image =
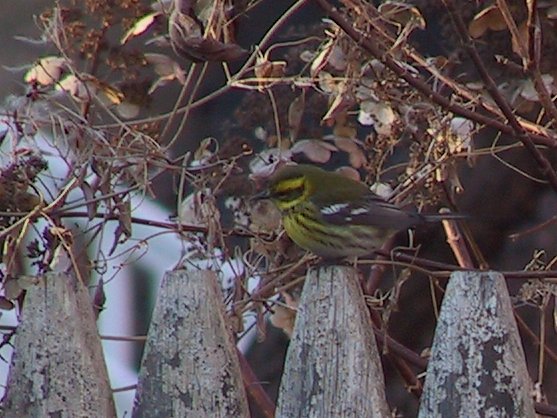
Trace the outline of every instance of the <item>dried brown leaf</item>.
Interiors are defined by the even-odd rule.
[[[387,21],[403,26],[411,25],[423,30],[426,26],[425,20],[418,8],[406,3],[393,1],[388,1],[381,4],[378,8],[378,10]]]
[[[337,172],[348,178],[350,178],[357,181],[361,181],[361,178],[359,172],[355,169],[352,167],[344,166],[339,168],[335,171]]]
[[[292,140],[296,139],[302,122],[305,105],[305,90],[302,90],[300,95],[299,95],[293,100],[289,106],[288,111],[288,122],[290,138]]]
[[[264,87],[269,85],[272,83],[267,82],[266,79],[274,79],[282,77],[285,73],[286,65],[287,65],[286,61],[271,61],[269,58],[267,53],[263,54],[258,54],[254,68],[254,75],[258,78],[259,90],[262,91]]]
[[[491,5],[477,14],[470,23],[468,28],[470,36],[473,38],[480,38],[487,30],[500,31],[507,29],[507,25],[501,12],[496,5]]]
[[[44,86],[52,85],[59,80],[64,70],[67,66],[68,62],[65,58],[54,56],[49,56],[41,59],[25,74],[24,79],[26,83],[37,83]]]
[[[177,54],[182,56],[195,62],[214,61],[232,61],[240,59],[247,55],[248,52],[235,43],[224,43],[212,38],[208,36],[204,37],[203,31],[197,20],[188,15],[174,10],[169,20],[169,34],[172,47]]]
[[[522,56],[522,51],[528,51],[528,38],[529,34],[528,31],[527,22],[525,21],[518,26],[518,35],[519,39],[516,39],[513,35],[512,40],[512,48],[513,52],[523,58],[527,58]],[[519,41],[521,45],[518,44]]]
[[[334,137],[334,143],[339,149],[344,151],[348,153],[351,166],[357,169],[362,167],[366,163],[366,159],[365,154],[360,146],[357,141],[351,138],[341,137]]]
[[[0,310],[12,310],[15,306],[13,302],[2,296],[0,296]]]
[[[332,151],[339,151],[334,145],[325,141],[319,140],[309,139],[305,139],[296,142],[291,149],[292,153],[301,153],[305,154],[308,159],[313,162],[318,163],[324,163],[330,160]]]
[[[128,30],[124,35],[120,42],[122,46],[131,39],[144,33],[148,30],[159,20],[162,15],[162,12],[152,12],[138,19]]]
[[[346,112],[356,103],[351,95],[340,92],[335,95],[333,100],[327,112],[322,119],[323,123],[328,126],[332,126],[339,121],[341,123],[345,121]]]
[[[87,181],[83,181],[80,186],[81,189],[84,195],[87,211],[89,221],[94,218],[97,212],[97,208],[98,202],[94,198],[95,193],[93,189]]]

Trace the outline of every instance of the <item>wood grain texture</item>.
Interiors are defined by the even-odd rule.
[[[234,342],[226,325],[222,295],[214,271],[181,270],[167,273],[163,279],[154,312],[143,357],[135,403],[132,416],[150,418],[156,417],[235,418],[249,417],[247,402]]]
[[[70,271],[68,260],[60,260],[53,272],[41,278],[38,284],[30,287],[27,291],[23,308],[21,322],[17,330],[14,351],[2,416],[8,418],[33,417],[57,417],[61,418],[86,417],[110,418],[116,416],[113,399],[91,302],[87,289]],[[60,259],[65,259],[65,254],[59,254]]]
[[[369,315],[358,281],[357,271],[349,267],[329,266],[308,272],[302,294],[293,335],[288,351],[279,396],[276,417],[287,418],[302,417],[390,417],[385,397],[382,369]]]
[[[443,302],[432,348],[432,355],[428,366],[426,381],[419,412],[419,418],[452,417],[456,418],[497,417],[536,417],[531,395],[533,388],[526,367],[524,355],[504,277],[497,272],[455,272],[451,276]]]

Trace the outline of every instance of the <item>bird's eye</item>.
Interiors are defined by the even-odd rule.
[[[272,195],[277,199],[283,201],[291,201],[297,199],[303,195],[304,190],[303,185],[298,187],[292,188],[285,188],[273,191]]]

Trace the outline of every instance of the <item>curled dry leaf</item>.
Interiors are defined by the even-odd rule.
[[[365,100],[360,105],[360,110],[358,116],[358,121],[363,124],[366,123],[370,125],[373,125],[376,132],[382,135],[390,135],[392,130],[392,125],[396,120],[396,116],[390,104],[385,102],[377,102],[370,100]]]
[[[24,290],[19,286],[18,281],[16,278],[9,278],[5,280],[3,288],[4,292],[4,296],[9,300],[13,300],[18,298],[22,292]]]
[[[339,83],[338,88],[338,92],[335,96],[327,112],[322,119],[323,123],[328,126],[332,126],[338,121],[343,121],[346,115],[346,112],[356,103],[352,96],[344,92],[346,89],[345,83]]]
[[[299,298],[295,298],[286,292],[281,292],[281,295],[284,300],[284,304],[276,304],[273,308],[273,313],[270,318],[271,324],[277,328],[282,329],[285,334],[290,338],[292,335],[295,322],[297,309],[299,304]]]
[[[380,182],[375,182],[377,183],[373,183],[370,187],[370,190],[379,196],[387,200],[389,200],[392,196],[394,192],[392,188],[388,183]]]
[[[75,100],[83,102],[90,101],[97,93],[97,88],[94,84],[83,81],[73,74],[69,74],[60,81],[56,86],[56,90],[59,91],[65,92],[72,96]]]
[[[324,163],[330,160],[332,152],[339,151],[337,147],[330,143],[325,141],[312,139],[305,139],[296,142],[291,149],[293,154],[302,153],[311,161],[317,163]]]
[[[332,69],[341,72],[345,70],[347,66],[347,60],[344,51],[338,45],[335,39],[328,39],[320,50],[311,61],[310,72],[311,77],[314,78],[318,77],[319,73],[328,66]]]
[[[182,85],[185,84],[185,73],[178,63],[166,55],[154,53],[147,53],[143,55],[147,63],[151,64],[155,72],[159,77],[152,85],[147,94],[152,94],[156,89],[165,85],[169,82],[176,80],[178,80]]]
[[[121,104],[124,98],[123,93],[118,89],[87,74],[82,74],[79,79],[75,74],[69,74],[60,81],[56,86],[56,90],[65,92],[72,96],[75,100],[82,102],[90,101],[94,97],[95,97],[106,106],[112,106]]]
[[[328,61],[328,57],[331,53],[334,42],[331,38],[324,43],[324,44],[319,52],[315,56],[311,64],[310,69],[310,74],[312,78],[314,78],[319,75],[319,74],[325,67]]]
[[[305,105],[305,90],[302,90],[300,95],[293,100],[289,106],[288,111],[288,122],[290,138],[292,140],[296,139],[302,122]]]
[[[96,216],[97,210],[98,201],[94,199],[95,192],[91,186],[88,182],[84,180],[79,186],[83,193],[86,207],[87,211],[88,219],[91,220]]]
[[[95,287],[95,290],[93,295],[92,306],[96,319],[105,307],[106,301],[107,300],[104,288],[104,281],[102,276]]]
[[[214,61],[224,62],[237,60],[247,56],[247,51],[242,48],[238,45],[233,43],[224,43],[210,37],[204,37],[202,28],[196,19],[175,9],[172,13],[169,20],[169,34],[172,47],[176,54],[182,56],[195,62]]]
[[[449,126],[450,130],[453,135],[449,135],[448,142],[449,152],[454,153],[458,153],[464,151],[467,153],[467,162],[470,167],[474,166],[477,157],[474,153],[474,148],[473,135],[475,131],[475,126],[473,122],[467,119],[460,117],[453,117],[450,122]],[[461,184],[458,184],[456,190],[462,190]]]
[[[321,90],[325,93],[332,94],[338,90],[338,82],[329,72],[321,71],[318,75],[318,85]]]
[[[119,105],[123,102],[124,98],[124,94],[118,89],[112,86],[93,77],[88,77],[90,78],[86,81],[95,87],[97,92],[96,97],[103,103],[107,106]]]
[[[198,147],[195,151],[193,160],[190,166],[198,166],[207,163],[218,151],[219,145],[216,139],[212,137],[208,137],[203,139]]]
[[[355,168],[347,166],[342,166],[344,167],[341,167],[336,170],[335,171],[342,175],[346,177],[357,181],[361,181],[361,178],[359,173]]]
[[[453,145],[449,143],[451,152],[459,152],[464,149],[471,149],[473,146],[473,134],[475,129],[475,125],[471,120],[460,117],[453,117],[450,122],[450,128],[451,130],[459,140],[458,142]]]
[[[536,90],[533,82],[529,78],[522,83],[520,90],[520,96],[526,100],[534,102],[538,102],[539,100],[538,92]],[[552,75],[548,74],[542,74],[543,83],[550,94],[554,93],[556,89],[555,88],[553,83],[554,79]]]
[[[342,137],[334,137],[333,140],[334,143],[339,149],[348,153],[351,166],[357,169],[362,167],[366,163],[366,159],[365,154],[362,149],[360,145],[358,140],[352,138]]]
[[[116,106],[115,110],[117,114],[121,117],[125,119],[130,119],[135,118],[139,115],[141,108],[138,104],[133,103],[124,101]]]
[[[281,219],[281,214],[273,203],[268,200],[259,200],[252,205],[250,212],[250,216],[249,229],[254,232],[259,233],[270,233],[276,231],[280,225]]]
[[[120,42],[122,46],[131,39],[144,33],[149,29],[159,20],[162,15],[161,12],[156,11],[143,16],[136,21],[123,36]]]
[[[277,167],[290,161],[293,153],[292,150],[284,150],[277,148],[267,148],[250,161],[249,166],[251,174],[250,178],[256,182],[260,182],[262,179],[266,179],[273,174]]]
[[[258,80],[259,90],[261,91],[270,84],[266,79],[274,79],[282,77],[285,73],[286,65],[287,65],[286,61],[271,61],[268,56],[268,52],[264,54],[258,54],[256,60],[254,68],[254,73]]]
[[[112,255],[117,248],[118,244],[121,244],[125,242],[131,237],[132,233],[132,217],[131,200],[127,199],[128,200],[120,200],[116,202],[116,206],[118,218],[118,225],[114,233],[114,240],[111,248],[108,255]]]
[[[398,26],[403,26],[405,27],[410,26],[421,29],[425,29],[426,23],[419,9],[409,4],[395,1],[388,1],[379,5],[378,10],[386,20]]]
[[[51,85],[57,82],[68,65],[68,61],[64,58],[53,56],[49,56],[40,59],[24,76],[24,81],[28,83],[36,83],[45,86]]]
[[[557,5],[556,5],[549,7],[546,12],[546,14],[548,18],[553,20],[557,19]],[[556,308],[557,310],[557,307]]]
[[[507,25],[501,12],[496,5],[491,5],[477,14],[470,23],[468,29],[469,33],[472,38],[480,38],[487,30],[500,31],[507,29]]]
[[[193,225],[197,225],[204,226],[205,224],[202,219],[200,219],[199,215],[196,210],[197,205],[195,200],[199,198],[198,193],[191,193],[183,199],[179,206],[178,219],[181,224]]]
[[[527,22],[525,21],[518,25],[518,40],[513,35],[512,40],[512,48],[513,52],[522,58],[526,59],[527,57],[523,57],[523,51],[528,51],[528,39],[529,35],[528,31]],[[520,42],[521,45],[517,44]]]
[[[14,303],[7,299],[6,297],[0,296],[0,310],[10,310],[14,309],[15,306]]]

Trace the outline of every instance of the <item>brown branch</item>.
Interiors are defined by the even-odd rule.
[[[504,132],[511,135],[520,141],[535,160],[539,166],[540,170],[551,186],[557,193],[557,174],[553,169],[551,164],[543,154],[538,150],[533,142],[531,137],[517,119],[513,112],[513,110],[507,100],[502,96],[493,79],[490,75],[472,40],[469,35],[467,28],[457,8],[452,0],[442,0],[452,18],[455,28],[460,37],[464,48],[472,60],[478,73],[485,84],[485,88],[490,95],[501,110],[511,128],[511,132]]]
[[[251,367],[241,352],[237,350],[242,376],[247,393],[259,408],[264,417],[269,418],[274,418],[275,405],[262,387]]]
[[[450,246],[458,262],[459,266],[466,269],[474,269],[474,264],[464,241],[463,236],[458,227],[457,223],[453,220],[442,220],[443,225],[447,239],[447,242]],[[448,210],[440,213],[450,213]]]
[[[369,274],[363,286],[364,294],[369,295],[373,295],[380,285],[385,272],[388,266],[388,263],[375,263],[371,265]],[[383,246],[381,250],[386,253],[390,253],[394,245],[395,237],[391,237]],[[377,254],[375,261],[387,261],[389,258],[385,255]]]
[[[462,270],[460,266],[417,257],[414,255],[405,254],[400,252],[391,252],[377,249],[376,254],[385,257],[386,261],[397,261],[406,263],[406,267],[418,266],[425,274],[429,269],[432,276],[448,276],[450,272]],[[131,223],[165,229],[175,232],[179,230],[183,232],[192,232],[207,233],[207,227],[195,225],[180,224],[172,222],[157,221],[135,217],[131,217]],[[534,271],[520,270],[513,271],[501,271],[505,278],[516,280],[545,279],[553,279],[557,277],[557,271],[553,270]],[[81,218],[88,219],[90,215],[86,212],[66,212],[60,211],[53,217],[68,218]],[[251,238],[261,236],[248,231],[236,229],[223,230],[228,235]],[[107,214],[97,213],[95,218],[111,221],[117,221],[120,217],[116,214]],[[300,262],[295,264],[293,270],[301,269],[306,260],[300,259]],[[370,262],[369,260],[361,260],[360,263],[365,264]],[[273,281],[268,290],[276,285]],[[371,260],[372,264],[377,261]],[[266,239],[271,238],[267,235]]]
[[[513,127],[508,125],[501,121],[474,111],[468,109],[454,102],[449,98],[438,93],[432,90],[428,84],[414,73],[410,73],[406,68],[399,64],[397,60],[391,55],[382,50],[376,40],[371,37],[360,32],[334,7],[326,0],[314,0],[344,32],[366,51],[379,60],[387,67],[423,95],[429,100],[439,105],[445,109],[479,124],[488,126],[498,130],[503,133],[511,135],[515,134]],[[530,131],[529,135],[530,141],[534,141],[538,144],[550,147],[557,147],[557,137],[542,135]],[[481,107],[485,111],[491,113],[488,109]],[[526,125],[524,129],[530,129]]]
[[[536,0],[527,1],[528,11],[527,27],[528,33],[528,59],[527,68],[534,82],[534,86],[545,112],[551,116],[553,127],[557,117],[557,109],[543,80],[540,69],[541,39],[541,32]]]
[[[373,324],[373,330],[378,341],[380,352],[387,356],[399,374],[406,383],[408,389],[419,398],[421,396],[423,387],[422,384],[410,367],[407,363],[413,364],[423,370],[427,367],[427,360],[421,357],[417,354],[392,338],[388,336],[386,330],[382,329],[382,322],[379,314],[370,308],[369,310],[371,319]],[[383,349],[387,346],[388,350]]]

